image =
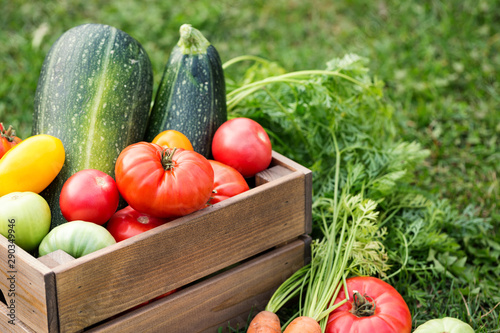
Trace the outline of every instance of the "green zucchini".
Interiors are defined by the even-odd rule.
[[[162,131],[170,129],[176,130],[186,135],[192,144],[195,151],[208,158],[211,158],[211,145],[213,136],[218,127],[227,120],[225,83],[221,60],[216,49],[199,31],[188,24],[183,24],[180,29],[180,37],[179,41],[172,51],[165,67],[155,99],[147,127],[145,141],[151,141]]]
[[[119,154],[126,146],[142,140],[145,134],[153,93],[153,76],[152,67],[148,56],[140,43],[124,32],[111,26],[98,24],[85,24],[73,28],[67,31],[53,44],[43,63],[35,95],[35,105],[33,121],[32,134],[49,134],[59,138],[65,147],[66,161],[60,173],[47,189],[40,194],[49,202],[53,216],[52,227],[66,222],[59,209],[59,194],[64,183],[71,175],[82,169],[97,169],[114,177],[115,162]]]

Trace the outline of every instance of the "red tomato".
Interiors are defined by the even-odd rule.
[[[218,202],[222,201],[245,191],[249,190],[249,186],[243,176],[235,169],[229,166],[217,161],[209,160],[210,164],[211,164],[214,171],[214,184],[212,197],[210,199],[209,204],[214,204]]]
[[[213,169],[207,159],[199,153],[190,150],[165,148],[153,143],[139,142],[126,147],[119,155],[115,166],[115,176],[119,191],[128,204],[138,211],[149,215],[162,218],[186,215],[204,207],[210,198],[212,192],[214,177]]]
[[[115,212],[108,222],[106,227],[111,234],[115,239],[118,242],[154,228],[163,224],[169,221],[169,219],[165,219],[153,217],[135,210],[132,207],[128,206],[116,212]]]
[[[266,169],[270,164],[272,157],[272,146],[268,135],[262,126],[254,120],[247,118],[234,118],[223,123],[217,130],[214,135],[212,143],[212,152],[214,159],[232,167],[238,171],[246,178],[254,176],[257,173]]]
[[[19,139],[16,135],[15,137],[15,132],[12,128],[12,126],[10,126],[6,131],[4,126],[1,122],[0,125],[0,158],[9,150],[23,140]]]
[[[406,303],[400,294],[389,284],[377,278],[371,277],[354,277],[346,280],[349,297],[348,301],[330,313],[325,333],[373,332],[382,333],[410,333],[412,325],[410,312]],[[335,301],[336,304],[345,299],[344,287],[342,288],[338,296]],[[361,307],[362,303],[366,303],[365,305]]]
[[[84,169],[74,174],[66,180],[62,188],[60,196],[60,208],[63,215],[67,221],[81,220],[95,223],[101,225],[108,221],[117,209],[119,202],[119,194],[117,186],[113,178],[107,174],[99,170],[93,169]]]

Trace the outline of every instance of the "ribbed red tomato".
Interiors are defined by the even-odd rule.
[[[11,125],[7,130],[1,122],[0,125],[0,158],[9,150],[17,144],[22,141],[22,140],[15,135],[15,132]]]
[[[209,204],[214,204],[246,191],[249,190],[248,184],[243,176],[235,169],[229,166],[217,161],[213,160],[209,160],[210,164],[211,164],[214,171],[214,184],[213,193],[211,198]]]
[[[354,277],[346,280],[349,297],[348,301],[330,313],[325,333],[345,333],[366,332],[389,333],[410,333],[412,325],[411,318],[411,314],[407,305],[403,298],[396,289],[387,283],[375,277]],[[346,298],[343,287],[335,301],[335,305]]]
[[[170,219],[153,217],[135,210],[130,205],[124,208],[115,212],[108,222],[106,227],[111,234],[115,239],[118,242],[154,228],[155,228],[171,220]]]
[[[204,207],[209,200],[212,193],[214,174],[212,167],[205,157],[196,152],[179,148],[165,148],[156,144],[145,142],[139,142],[126,147],[119,155],[115,165],[115,176],[119,191],[127,203],[137,211],[153,216],[163,218],[187,215]]]

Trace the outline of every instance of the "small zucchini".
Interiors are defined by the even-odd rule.
[[[146,132],[145,140],[150,142],[161,132],[165,130],[176,130],[186,135],[192,144],[195,151],[210,159],[211,155],[211,144],[213,136],[218,127],[227,120],[225,83],[221,60],[216,49],[199,31],[188,24],[183,24],[180,29],[180,39],[172,51],[164,71],[155,99]]]

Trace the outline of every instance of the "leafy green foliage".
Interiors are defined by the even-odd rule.
[[[240,83],[234,79],[228,79],[229,94],[236,102],[231,116],[243,116],[255,119],[269,131],[275,149],[313,170],[313,215],[315,230],[314,235],[319,238],[329,234],[325,226],[325,211],[335,219],[347,207],[328,204],[337,198],[336,187],[342,195],[361,195],[378,203],[380,214],[378,226],[365,239],[360,229],[355,248],[359,251],[352,257],[358,261],[351,273],[378,275],[389,280],[403,295],[414,311],[430,313],[432,295],[428,281],[439,277],[462,290],[464,285],[477,284],[476,292],[481,294],[480,304],[486,309],[493,308],[498,299],[497,279],[487,267],[478,270],[477,263],[468,261],[464,236],[481,242],[482,232],[492,228],[491,220],[459,213],[450,203],[415,185],[415,174],[429,155],[429,151],[421,148],[416,142],[400,141],[395,134],[395,126],[391,105],[382,95],[383,83],[371,77],[365,59],[348,53],[344,58],[330,60],[325,71],[303,71],[296,75],[292,73],[286,74],[274,63],[259,62],[248,69]],[[483,254],[494,260],[496,243],[490,241],[491,251]]]

